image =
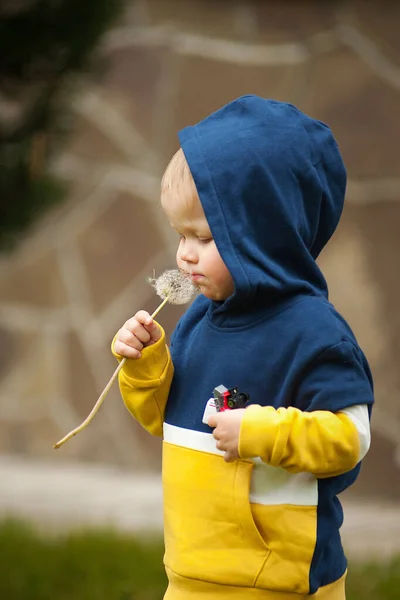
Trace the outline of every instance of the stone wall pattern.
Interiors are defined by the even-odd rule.
[[[108,69],[101,81],[86,81],[74,100],[75,127],[65,147],[52,163],[53,172],[69,184],[68,201],[41,221],[13,254],[0,259],[0,453],[43,458],[53,463],[72,459],[123,466],[135,470],[157,471],[160,466],[160,441],[150,438],[127,414],[116,385],[89,429],[55,453],[51,445],[85,418],[115,367],[108,347],[117,327],[140,307],[155,308],[157,300],[145,277],[174,265],[175,237],[169,230],[158,205],[160,175],[177,146],[177,129],[195,122],[240,94],[252,93],[287,101],[331,125],[342,150],[349,174],[347,204],[340,227],[319,261],[330,285],[332,301],[352,325],[370,361],[375,377],[377,403],[373,414],[373,443],[354,493],[400,500],[400,383],[399,242],[400,204],[400,155],[397,148],[400,135],[400,4],[374,1],[228,1],[140,0],[129,3],[123,19],[107,36],[101,49]],[[159,317],[170,333],[182,310],[169,305]]]

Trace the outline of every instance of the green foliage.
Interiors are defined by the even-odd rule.
[[[0,598],[18,600],[161,600],[166,588],[166,580],[162,562],[163,548],[161,542],[139,542],[132,538],[106,530],[73,534],[60,538],[41,536],[25,525],[10,521],[0,526],[0,560],[2,575],[0,579]]]
[[[97,44],[101,35],[120,12],[122,4],[121,0],[51,0],[39,0],[29,4],[25,10],[3,15],[0,21],[0,52],[2,57],[1,70],[6,77],[36,80],[56,76],[63,71],[82,69],[89,55]]]
[[[65,189],[61,182],[45,174],[31,179],[26,168],[22,165],[18,168],[13,170],[13,177],[0,164],[0,173],[1,191],[9,201],[0,201],[0,251],[8,251],[14,247],[20,231],[28,228],[42,214],[65,198]]]
[[[0,579],[0,598],[18,600],[161,600],[167,585],[162,562],[163,548],[161,541],[138,541],[129,536],[106,530],[77,533],[62,537],[42,536],[24,524],[8,521],[0,525],[0,560],[2,575]],[[400,556],[386,563],[361,565],[350,564],[347,588],[347,600],[398,600],[400,587]]]
[[[19,122],[9,128],[5,122],[4,139],[10,142],[21,142],[36,132],[46,130],[52,110],[51,103],[67,75],[86,70],[102,36],[121,12],[125,0],[38,0],[34,2],[29,2],[26,8],[9,13],[0,11],[0,51],[1,59],[0,70],[1,92],[6,98],[22,102],[27,101],[28,106]]]
[[[122,11],[126,0],[33,0],[13,7],[11,2],[0,8],[0,127],[1,133],[0,156],[0,250],[9,249],[18,234],[24,232],[28,227],[42,212],[62,199],[59,193],[49,194],[49,186],[54,185],[46,174],[46,165],[62,132],[65,136],[66,106],[72,89],[71,82],[77,74],[90,72],[94,67],[97,47],[103,35]],[[46,189],[44,197],[37,192],[45,185]]]
[[[347,600],[398,600],[400,596],[400,556],[386,563],[359,565],[350,565],[347,589]]]

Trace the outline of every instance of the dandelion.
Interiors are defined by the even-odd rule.
[[[189,275],[179,270],[166,270],[162,275],[157,278],[150,278],[149,282],[155,289],[158,296],[172,304],[179,305],[188,303],[193,297],[197,290],[190,279]]]
[[[167,303],[178,305],[188,303],[193,297],[197,291],[195,287],[192,283],[188,275],[179,270],[167,270],[158,278],[154,277],[149,279],[149,283],[155,288],[157,294],[163,301],[152,314],[153,319]],[[78,433],[85,429],[98,411],[112,385],[126,361],[123,357],[87,418],[76,428],[69,433],[53,446],[55,450],[62,445]]]

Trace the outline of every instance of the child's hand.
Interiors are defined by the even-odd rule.
[[[145,347],[149,346],[157,342],[162,337],[162,332],[160,328],[156,323],[148,312],[141,310],[135,314],[135,316],[125,322],[123,326],[118,332],[114,342],[114,352],[127,358],[137,359],[141,357],[141,350]]]
[[[212,415],[208,418],[208,425],[215,428],[213,432],[213,436],[217,441],[216,446],[220,451],[225,451],[224,460],[227,462],[233,462],[239,458],[238,448],[239,444],[239,438],[241,423],[246,409],[235,409],[233,410],[229,410]]]

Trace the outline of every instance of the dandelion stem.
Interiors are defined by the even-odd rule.
[[[119,372],[123,367],[126,361],[126,356],[120,362],[114,372],[109,381],[105,387],[87,418],[77,427],[70,432],[53,446],[54,450],[59,448],[70,439],[83,430],[92,420],[98,411],[110,389],[113,383],[117,377]],[[168,300],[168,296],[166,296],[162,303],[158,306],[151,316],[155,318],[162,308],[167,304]]]

